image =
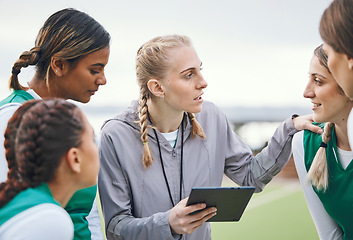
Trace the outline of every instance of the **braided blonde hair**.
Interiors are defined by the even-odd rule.
[[[192,47],[191,41],[188,37],[179,35],[167,35],[154,38],[141,46],[137,53],[136,60],[136,71],[137,81],[140,88],[139,107],[139,124],[141,128],[141,140],[143,144],[143,157],[142,162],[144,167],[148,167],[152,165],[153,159],[152,153],[148,141],[147,131],[148,125],[148,111],[147,100],[151,97],[151,93],[146,85],[150,79],[162,79],[166,77],[166,74],[169,69],[171,64],[169,59],[170,55],[169,52],[173,49],[185,46]],[[193,113],[187,113],[192,123],[192,134],[195,138],[197,134],[200,138],[205,138],[204,132],[201,126],[197,121]]]
[[[331,139],[331,135],[334,125],[334,124],[330,122],[325,125],[323,134],[322,135],[322,142],[325,143],[321,145],[316,154],[314,158],[310,168],[307,175],[307,182],[310,183],[319,190],[321,190],[326,191],[326,190],[328,186],[328,170],[327,166],[326,149],[327,146],[321,146],[327,144],[330,139]]]

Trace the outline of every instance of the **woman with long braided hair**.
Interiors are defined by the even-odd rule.
[[[353,106],[353,101],[346,96],[333,77],[327,64],[327,57],[323,50],[323,46],[321,45],[315,49],[314,54],[311,60],[309,72],[310,78],[304,92],[304,97],[310,99],[313,104],[313,118],[317,125],[323,128],[324,132],[320,135],[309,131],[303,131],[295,135],[293,139],[293,154],[299,178],[301,182],[306,200],[320,239],[353,239],[352,217],[353,213],[352,207],[353,201],[353,168],[351,161],[353,158],[353,153],[348,141],[347,128],[347,122],[348,116]]]
[[[92,127],[83,113],[77,106],[62,99],[47,99],[43,100],[29,100],[17,109],[9,121],[5,133],[5,147],[9,170],[7,180],[0,184],[0,239],[43,239],[71,240],[75,234],[72,222],[67,212],[63,209],[77,190],[95,185],[98,177],[99,165],[98,152],[95,142],[95,135]]]
[[[204,222],[216,214],[216,208],[205,209],[204,204],[185,206],[192,187],[220,187],[224,173],[239,185],[254,186],[258,192],[284,167],[291,154],[291,140],[294,133],[306,126],[315,131],[321,128],[310,124],[311,116],[289,118],[279,127],[266,148],[254,158],[251,150],[233,131],[224,114],[213,104],[202,100],[203,91],[208,86],[201,73],[201,63],[189,37],[177,35],[169,35],[154,38],[146,43],[138,50],[136,60],[136,71],[140,94],[139,101],[135,101],[130,108],[105,122],[102,130],[99,151],[101,166],[98,183],[108,239],[145,240],[190,239],[196,240],[211,239],[210,224]],[[196,214],[188,215],[195,210],[203,210]]]
[[[74,9],[63,9],[50,16],[45,22],[38,34],[34,46],[31,50],[23,52],[13,66],[9,86],[13,93],[0,102],[0,142],[3,142],[3,133],[9,119],[17,108],[24,102],[30,99],[39,99],[51,97],[70,99],[84,103],[88,102],[101,85],[106,85],[104,70],[109,58],[110,48],[110,35],[101,24],[85,13]],[[78,191],[67,205],[66,209],[70,214],[75,226],[75,239],[91,239],[91,235],[95,238],[103,239],[98,211],[94,203],[97,191],[97,185],[89,188]],[[29,66],[36,66],[36,73],[27,86],[22,86],[19,82],[19,72]],[[3,147],[0,147],[0,182],[6,181],[8,168]],[[88,224],[87,216],[90,220],[90,224]]]

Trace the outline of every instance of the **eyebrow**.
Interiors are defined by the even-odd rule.
[[[191,68],[186,69],[180,72],[180,74],[183,74],[185,72],[196,69],[195,67],[191,67]],[[201,61],[200,68],[202,66],[202,62]]]
[[[312,73],[309,75],[314,76],[319,76],[325,79],[328,79],[326,77],[318,73]]]
[[[93,64],[90,66],[95,66],[104,67],[105,65],[101,63],[95,63],[97,64]]]

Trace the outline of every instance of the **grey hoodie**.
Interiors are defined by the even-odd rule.
[[[168,220],[169,211],[173,206],[169,196],[166,182],[163,173],[158,148],[153,130],[148,127],[149,144],[151,148],[154,160],[153,165],[146,169],[142,164],[142,148],[143,144],[140,139],[140,128],[138,124],[137,102],[134,102],[130,108],[105,122],[102,128],[100,142],[99,151],[101,166],[98,182],[99,193],[106,225],[107,239],[113,239],[140,240],[144,239],[155,240],[179,239],[180,235],[172,234]],[[280,125],[269,142],[268,146],[255,156],[253,156],[251,149],[235,134],[224,114],[212,103],[204,101],[202,111],[195,116],[203,128],[207,139],[195,138],[191,135],[191,122],[189,117],[184,125],[182,199],[189,196],[192,187],[220,187],[224,173],[237,184],[243,186],[254,186],[258,192],[285,166],[291,154],[291,143],[293,134],[297,132],[290,118]],[[166,174],[174,203],[179,203],[180,179],[180,171],[181,133],[180,126],[176,146],[172,147],[162,134],[157,131]],[[184,235],[183,239],[201,240],[211,239],[210,223],[205,223],[191,234]]]

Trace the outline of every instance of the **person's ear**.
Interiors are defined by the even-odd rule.
[[[150,92],[157,97],[159,97],[164,98],[164,94],[165,94],[163,90],[163,88],[159,80],[154,79],[150,79],[147,83],[147,86]]]
[[[72,171],[76,173],[80,173],[81,171],[81,160],[79,152],[79,149],[72,147],[74,148],[70,148],[66,154],[66,160],[68,165],[71,170]]]
[[[347,56],[348,62],[348,66],[350,70],[353,70],[353,58],[349,57],[350,56]]]
[[[62,59],[60,59],[56,57],[52,57],[51,60],[50,65],[52,70],[57,77],[62,77],[68,69],[69,66],[67,61]]]

